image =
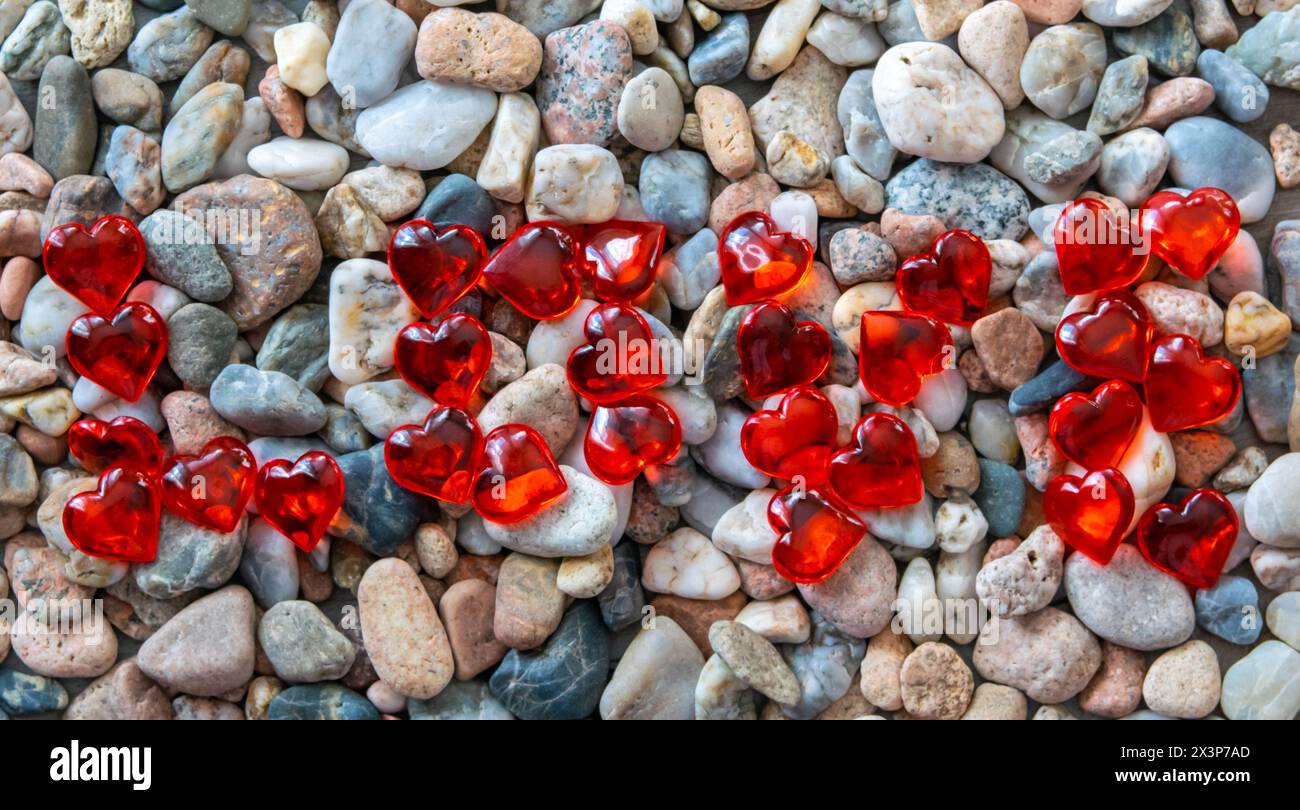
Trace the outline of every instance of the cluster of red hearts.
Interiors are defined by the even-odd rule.
[[[534,515],[564,495],[568,485],[542,435],[524,424],[505,424],[484,435],[468,409],[492,360],[491,337],[478,318],[452,308],[470,290],[480,286],[537,321],[564,317],[589,290],[602,302],[584,320],[585,342],[567,360],[568,384],[593,407],[582,449],[592,474],[612,485],[628,484],[648,466],[671,462],[681,451],[681,425],[672,408],[649,392],[667,380],[650,326],[635,306],[653,287],[666,234],[662,223],[617,221],[577,227],[550,222],[528,223],[490,255],[481,236],[469,227],[412,220],[395,231],[387,253],[393,277],[425,319],[405,326],[396,337],[393,361],[402,379],[436,403],[422,424],[400,426],[385,439],[385,462],[392,477],[406,488],[455,505],[469,502],[486,520],[512,524]],[[1143,277],[1153,254],[1192,280],[1207,274],[1235,238],[1241,218],[1227,194],[1207,187],[1185,197],[1169,190],[1151,197],[1134,223],[1120,223],[1099,199],[1084,198],[1065,206],[1053,234],[1063,287],[1081,303],[1057,328],[1057,352],[1071,367],[1107,381],[1090,394],[1070,393],[1054,404],[1049,422],[1052,439],[1082,474],[1057,476],[1044,495],[1048,523],[1073,547],[1104,565],[1133,526],[1136,499],[1119,467],[1145,420],[1164,433],[1212,423],[1231,413],[1241,393],[1240,373],[1228,362],[1210,357],[1186,334],[1155,337],[1151,318],[1127,288]],[[780,230],[766,214],[748,211],[730,222],[719,237],[719,263],[728,305],[750,305],[736,336],[741,373],[749,399],[765,404],[742,425],[741,449],[754,468],[786,484],[769,502],[768,520],[779,536],[772,562],[783,577],[813,583],[829,577],[867,533],[870,510],[907,507],[924,497],[914,433],[893,413],[871,412],[854,425],[848,446],[839,446],[836,408],[813,384],[829,366],[832,340],[821,324],[797,319],[782,302],[808,278],[814,250],[805,238]],[[213,440],[200,454],[166,459],[153,431],[134,419],[82,420],[69,437],[70,452],[90,471],[100,473],[98,489],[72,498],[63,519],[71,541],[88,554],[129,561],[153,559],[161,508],[203,526],[231,532],[251,501],[269,523],[310,552],[344,499],[344,483],[337,464],[323,452],[257,466],[246,445],[229,438]],[[957,352],[947,324],[969,327],[987,310],[992,261],[980,238],[954,229],[900,264],[895,281],[903,310],[863,313],[858,367],[865,390],[878,402],[899,408],[913,402],[926,378],[951,368]],[[108,216],[89,230],[73,223],[52,230],[44,248],[50,277],[93,310],[73,323],[66,338],[69,361],[79,373],[129,401],[139,399],[166,354],[166,327],[158,313],[140,301],[120,304],[144,263],[145,244],[130,221]],[[1212,585],[1237,533],[1235,512],[1214,490],[1196,490],[1178,506],[1156,504],[1137,520],[1137,545],[1152,563],[1196,587]]]
[[[251,499],[266,521],[307,552],[315,546],[344,498],[343,475],[336,462],[324,452],[309,452],[295,462],[276,460],[257,468],[252,452],[239,440],[223,436],[210,442],[197,454],[166,457],[155,432],[133,417],[119,417],[109,422],[84,418],[73,425],[68,434],[69,452],[86,470],[99,475],[97,489],[72,496],[63,512],[63,526],[71,544],[88,555],[132,563],[149,562],[156,556],[162,509],[206,528],[228,533],[237,527]],[[135,224],[121,216],[107,216],[88,229],[76,222],[52,228],[43,247],[43,262],[49,278],[92,310],[72,321],[66,336],[67,359],[76,372],[126,401],[139,401],[167,354],[168,334],[163,317],[145,302],[123,299],[145,265],[146,245]]]
[[[1240,373],[1229,361],[1206,356],[1195,339],[1178,333],[1156,337],[1151,317],[1128,288],[1143,278],[1154,255],[1190,280],[1200,280],[1213,268],[1238,234],[1240,216],[1233,198],[1218,189],[1202,187],[1186,196],[1166,190],[1150,198],[1136,217],[1126,218],[1092,197],[1067,204],[1054,226],[1053,240],[1064,290],[1077,298],[1055,334],[1059,357],[1083,374],[1107,380],[1090,393],[1073,392],[1060,398],[1051,409],[1048,432],[1063,455],[1080,469],[1054,478],[1044,494],[1044,518],[1068,544],[1104,566],[1134,527],[1138,549],[1154,565],[1195,588],[1213,586],[1239,530],[1234,508],[1212,488],[1193,491],[1179,505],[1155,504],[1135,520],[1135,496],[1120,467],[1147,420],[1154,431],[1171,432],[1214,423],[1232,414],[1241,394]],[[774,529],[785,532],[774,551],[774,565],[791,580],[817,581],[832,573],[868,529],[864,510],[906,506],[922,499],[922,483],[915,437],[897,417],[886,413],[867,414],[854,428],[849,447],[836,447],[836,415],[829,401],[811,386],[829,361],[829,338],[816,323],[793,324],[786,308],[769,301],[751,311],[739,336],[742,369],[752,398],[784,393],[775,409],[756,412],[744,426],[741,445],[754,467],[781,480],[803,479],[774,496],[768,513]],[[926,252],[907,258],[898,269],[895,283],[904,311],[867,311],[861,321],[859,364],[864,389],[879,402],[898,407],[913,401],[925,379],[950,367],[955,354],[948,324],[969,327],[986,312],[991,268],[989,252],[977,237],[957,229],[940,235]],[[740,254],[740,239],[721,248],[724,268]]]

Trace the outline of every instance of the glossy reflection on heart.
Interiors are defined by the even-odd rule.
[[[164,452],[154,430],[138,419],[128,416],[119,416],[110,421],[83,418],[72,425],[67,434],[69,454],[90,473],[97,474],[111,466],[119,466],[152,474],[158,470],[164,459]]]
[[[254,456],[244,443],[232,437],[222,436],[209,441],[198,454],[172,457],[160,481],[164,508],[194,524],[225,533],[231,533],[238,527],[253,494],[257,468]]]
[[[1219,491],[1203,488],[1192,491],[1176,506],[1167,503],[1157,504],[1144,513],[1137,526],[1137,544],[1144,557],[1153,565],[1195,588],[1212,588],[1219,579],[1224,564],[1235,543],[1238,531],[1238,519],[1232,504]]]
[[[780,575],[793,582],[810,584],[824,581],[834,573],[867,533],[867,527],[855,516],[837,507],[831,499],[812,489],[791,485],[775,494],[769,503],[768,520],[771,527],[779,536],[772,553],[772,563]]]
[[[106,390],[130,402],[138,401],[167,355],[168,333],[164,319],[149,305],[136,301],[130,301],[118,307],[107,319],[91,312],[76,318],[69,327],[66,337],[67,357],[74,370]]]
[[[811,269],[814,251],[808,240],[798,235],[780,230],[768,215],[757,211],[748,211],[737,216],[724,228],[718,239],[718,260],[727,303],[732,306],[755,303],[789,294],[802,284]]]
[[[390,239],[387,256],[389,266],[395,280],[425,318],[434,318],[475,287],[482,275],[486,259],[486,249],[482,237],[469,226],[454,224],[440,227],[422,219],[414,219],[399,226]]]
[[[1134,515],[1135,503],[1133,492],[1126,478],[1117,469],[1107,468],[1088,472],[1085,476],[1059,475],[1050,481],[1043,497],[1043,517],[1055,533],[1069,545],[1101,565],[1108,563],[1121,543]]]

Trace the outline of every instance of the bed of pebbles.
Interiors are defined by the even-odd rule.
[[[0,0],[0,535],[5,549],[0,579],[0,714],[79,718],[990,718],[1161,717],[1293,718],[1300,709],[1300,334],[1300,221],[1275,215],[1299,209],[1300,127],[1300,6],[1289,0],[765,0],[394,0]],[[594,302],[540,324],[480,290],[458,303],[491,329],[495,359],[473,408],[484,426],[522,421],[545,436],[570,482],[565,500],[523,524],[504,527],[400,489],[383,468],[382,440],[396,425],[421,421],[432,404],[391,371],[393,334],[416,316],[382,260],[391,229],[412,217],[474,226],[495,245],[528,220],[657,219],[671,231],[656,287],[640,304],[652,323],[684,345],[686,379],[660,392],[681,417],[687,451],[624,487],[588,476],[580,447],[585,415],[561,371]],[[856,380],[857,324],[862,311],[898,307],[892,279],[899,263],[951,227],[985,239],[994,260],[989,316],[957,335],[958,366],[928,381],[912,408],[894,409],[918,438],[927,495],[919,505],[872,516],[870,534],[828,581],[797,587],[775,573],[765,512],[773,487],[739,452],[739,427],[756,404],[742,398],[734,337],[741,311],[727,308],[719,283],[716,234],[738,213],[756,208],[811,235],[818,251],[812,277],[786,303],[833,332],[836,356],[821,382],[847,430],[875,405]],[[1136,291],[1161,332],[1183,332],[1242,367],[1245,397],[1233,417],[1203,429],[1141,436],[1132,481],[1141,507],[1208,485],[1227,494],[1243,526],[1217,586],[1192,592],[1125,545],[1104,568],[1068,550],[1042,519],[1041,491],[1065,463],[1047,436],[1046,407],[1089,382],[1056,359],[1052,334],[1066,307],[1049,232],[1060,204],[1086,194],[1135,208],[1156,188],[1218,186],[1235,197],[1246,225],[1216,269],[1196,283],[1156,265]],[[65,501],[95,482],[68,457],[65,431],[82,415],[139,417],[181,453],[223,434],[247,440],[260,461],[327,450],[346,475],[346,503],[318,550],[307,556],[255,515],[224,535],[164,515],[157,560],[130,566],[85,556],[71,547],[59,521]],[[167,365],[139,402],[127,403],[75,374],[61,358],[66,327],[86,308],[41,274],[42,235],[65,221],[89,223],[109,213],[137,220],[149,247],[147,278],[128,294],[163,313],[172,336]],[[1015,608],[988,628],[918,621],[894,607],[967,604],[984,597]],[[100,596],[107,621],[60,634],[35,626],[38,616],[74,611]],[[1241,128],[1276,121],[1264,140]]]

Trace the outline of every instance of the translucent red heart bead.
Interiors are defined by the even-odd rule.
[[[1089,307],[1072,313],[1061,320],[1056,331],[1056,343],[1059,355],[1068,365],[1084,374],[1104,378],[1116,378],[1138,383],[1144,380],[1150,352],[1150,344],[1154,337],[1154,326],[1144,305],[1128,290],[1111,290],[1096,296]]]
[[[821,376],[830,363],[832,348],[830,336],[821,325],[811,321],[796,321],[793,312],[786,306],[768,301],[755,307],[742,319],[737,336],[737,346],[742,377],[749,397],[757,400],[802,385],[810,384]]]
[[[209,441],[198,454],[173,456],[160,480],[163,504],[167,510],[194,524],[225,533],[232,532],[238,527],[253,493],[257,469],[255,458],[246,445],[233,437],[223,436]]]
[[[62,527],[73,546],[89,556],[129,563],[147,563],[156,559],[161,511],[161,497],[158,484],[153,474],[121,467],[109,467],[99,478],[95,490],[78,493],[68,500],[62,515]]]
[[[410,323],[397,334],[394,346],[395,367],[406,382],[438,404],[464,408],[478,391],[492,360],[492,342],[487,330],[476,317],[463,313],[453,313],[433,325],[423,322]]]
[[[69,454],[87,471],[97,475],[112,465],[154,474],[162,464],[165,454],[155,432],[143,422],[131,416],[119,416],[108,422],[96,419],[82,419],[73,424],[67,434]]]
[[[666,463],[674,459],[681,449],[682,435],[680,421],[672,408],[663,401],[647,395],[634,395],[615,403],[597,406],[593,412],[583,441],[584,457],[593,475],[609,484],[620,485],[630,483],[648,466]]]
[[[1240,212],[1233,197],[1217,187],[1202,187],[1185,196],[1170,190],[1160,191],[1148,199],[1142,208],[1142,223],[1145,233],[1149,235],[1153,252],[1177,271],[1194,280],[1200,280],[1217,264],[1236,238],[1241,224]]]
[[[425,318],[434,318],[471,290],[482,276],[486,258],[486,248],[481,236],[470,227],[463,225],[436,226],[426,220],[416,219],[404,223],[394,231],[388,246],[387,260],[394,279]]]
[[[293,462],[283,459],[275,459],[263,465],[256,478],[254,494],[258,511],[269,524],[305,552],[310,553],[320,541],[342,504],[345,493],[345,482],[341,469],[332,457],[322,451],[309,451]]]
[[[1100,200],[1093,198],[1081,198],[1066,205],[1053,226],[1053,238],[1060,277],[1066,294],[1077,295],[1124,287],[1136,282],[1145,271],[1150,255],[1127,219],[1119,216]]]
[[[1142,401],[1131,385],[1124,381],[1113,380],[1099,386],[1089,394],[1074,392],[1062,396],[1051,409],[1049,420],[1049,433],[1054,443],[1066,458],[1089,470],[1117,466],[1141,428],[1144,410]]]
[[[1135,503],[1133,492],[1126,478],[1115,468],[1089,471],[1085,476],[1058,475],[1049,482],[1043,496],[1043,512],[1045,521],[1063,541],[1101,565],[1108,563],[1121,543],[1134,515]]]
[[[875,400],[898,407],[906,405],[915,398],[926,378],[938,374],[955,363],[956,352],[954,342],[946,325],[930,317],[914,313],[891,311],[871,311],[863,313],[860,326],[859,372],[864,387]]]
[[[1188,429],[1216,422],[1232,413],[1241,395],[1241,377],[1236,367],[1224,359],[1205,356],[1199,343],[1188,335],[1175,334],[1161,337],[1154,343],[1144,383],[1144,391],[1152,425],[1159,432],[1170,432]]]
[[[45,272],[53,282],[100,315],[108,315],[121,300],[142,269],[146,258],[146,245],[136,225],[128,219],[113,214],[97,220],[89,229],[75,221],[53,227],[45,238],[42,255]]]
[[[584,323],[585,344],[573,350],[565,366],[570,385],[581,395],[596,404],[612,403],[663,384],[667,378],[658,345],[645,318],[631,305],[617,303],[599,305],[589,313]]]
[[[821,391],[810,386],[799,386],[787,392],[775,409],[758,410],[745,420],[740,433],[740,446],[745,457],[754,468],[765,474],[783,481],[791,481],[799,477],[806,486],[818,486],[824,481],[827,462],[836,445],[839,421],[834,405]]]
[[[441,406],[430,411],[422,425],[409,424],[398,427],[386,438],[384,453],[386,466],[390,474],[401,486],[448,503],[461,504],[468,500],[482,450],[483,438],[476,420],[465,411],[455,407]]]
[[[582,226],[579,232],[582,254],[584,276],[590,280],[597,297],[602,301],[632,302],[648,291],[654,284],[666,234],[666,228],[663,223],[613,220],[608,222]]]
[[[1211,588],[1218,581],[1224,564],[1235,543],[1239,527],[1235,509],[1221,493],[1212,489],[1197,489],[1188,494],[1177,507],[1163,502],[1152,507],[1139,520],[1136,532],[1138,549],[1151,564],[1194,588]]]
[[[576,306],[581,296],[580,279],[582,261],[577,238],[567,226],[551,222],[533,222],[520,229],[491,255],[484,270],[484,277],[492,287],[525,315],[538,320],[547,320],[562,317]]]
[[[478,470],[475,475],[472,491],[473,505],[483,519],[500,524],[512,524],[529,518],[556,501],[567,492],[568,484],[542,436],[530,427],[519,424],[507,424],[494,429],[485,437]]]
[[[164,320],[152,307],[141,302],[130,301],[117,308],[107,319],[93,313],[84,314],[73,321],[66,335],[67,357],[74,370],[110,392],[130,402],[138,401],[166,356],[168,347],[168,331]]]
[[[718,239],[718,259],[727,303],[732,306],[754,303],[788,294],[798,287],[807,276],[812,265],[814,250],[807,240],[795,234],[779,230],[774,221],[762,212],[750,211],[738,215],[723,230]]]
[[[942,322],[968,326],[983,315],[988,304],[992,267],[990,253],[980,238],[966,231],[953,229],[936,237],[928,250],[908,258],[899,267],[896,277],[898,295],[905,308],[934,318]]]
[[[924,495],[918,448],[915,437],[906,423],[891,414],[872,413],[863,417],[854,428],[852,444],[833,453],[829,462],[828,477],[831,493],[845,504],[855,509],[868,509],[906,506],[918,502]]]
[[[833,574],[866,534],[868,528],[853,515],[835,506],[832,500],[813,489],[792,485],[775,494],[769,503],[768,520],[771,527],[779,536],[772,550],[772,562],[780,576],[797,583],[814,583],[823,581]]]

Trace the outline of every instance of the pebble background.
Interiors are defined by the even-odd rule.
[[[0,718],[565,717],[851,718],[1294,717],[1300,706],[1300,430],[1295,371],[1300,344],[1300,138],[1300,7],[1291,0],[995,0],[686,0],[503,0],[442,9],[424,0],[186,0],[0,0],[0,434],[0,593],[23,608],[0,638]],[[699,347],[702,384],[661,391],[682,418],[689,454],[626,487],[606,487],[583,471],[580,410],[558,366],[577,342],[590,300],[566,318],[538,325],[472,294],[460,307],[485,317],[495,352],[478,418],[485,429],[521,420],[546,436],[571,485],[562,505],[518,526],[496,526],[400,490],[382,468],[382,437],[431,406],[390,372],[392,335],[416,315],[380,261],[390,228],[412,216],[469,224],[498,239],[528,219],[656,218],[673,233],[658,288],[644,304],[656,331]],[[1041,521],[1041,489],[1064,465],[1047,438],[1044,408],[1063,392],[1091,385],[1053,358],[1051,333],[1069,303],[1042,235],[1062,203],[1089,189],[1134,207],[1160,186],[1220,185],[1236,197],[1247,225],[1219,267],[1201,285],[1161,270],[1137,291],[1162,331],[1186,331],[1231,360],[1254,346],[1243,406],[1227,423],[1166,436],[1144,432],[1124,464],[1140,508],[1204,484],[1227,491],[1246,526],[1216,588],[1192,593],[1124,545],[1106,568],[1072,554]],[[716,232],[746,208],[768,208],[779,223],[819,223],[814,277],[788,303],[839,335],[826,386],[847,430],[869,404],[855,387],[858,314],[896,304],[891,280],[898,262],[953,226],[986,239],[995,262],[990,316],[959,334],[959,368],[934,378],[902,416],[919,438],[928,495],[919,506],[868,517],[873,532],[826,583],[795,588],[770,568],[769,481],[743,462],[737,434],[752,405],[741,400],[734,336],[743,310],[727,310],[717,286]],[[260,461],[320,449],[335,453],[347,479],[346,506],[317,552],[304,556],[255,516],[226,536],[165,516],[157,561],[130,567],[81,556],[60,530],[62,504],[94,483],[68,460],[62,435],[79,414],[138,416],[187,453],[219,434],[246,438]],[[83,307],[40,274],[41,236],[55,224],[112,213],[136,218],[150,247],[149,280],[132,291],[167,317],[173,346],[153,391],[131,405],[29,354],[55,344]],[[927,605],[941,598],[997,598],[1006,609],[996,644],[902,620],[903,635],[888,630],[894,596]],[[70,612],[98,593],[112,627],[55,637],[29,628],[40,611]],[[172,208],[206,213],[219,238]],[[646,605],[658,616],[653,631],[639,628]]]

